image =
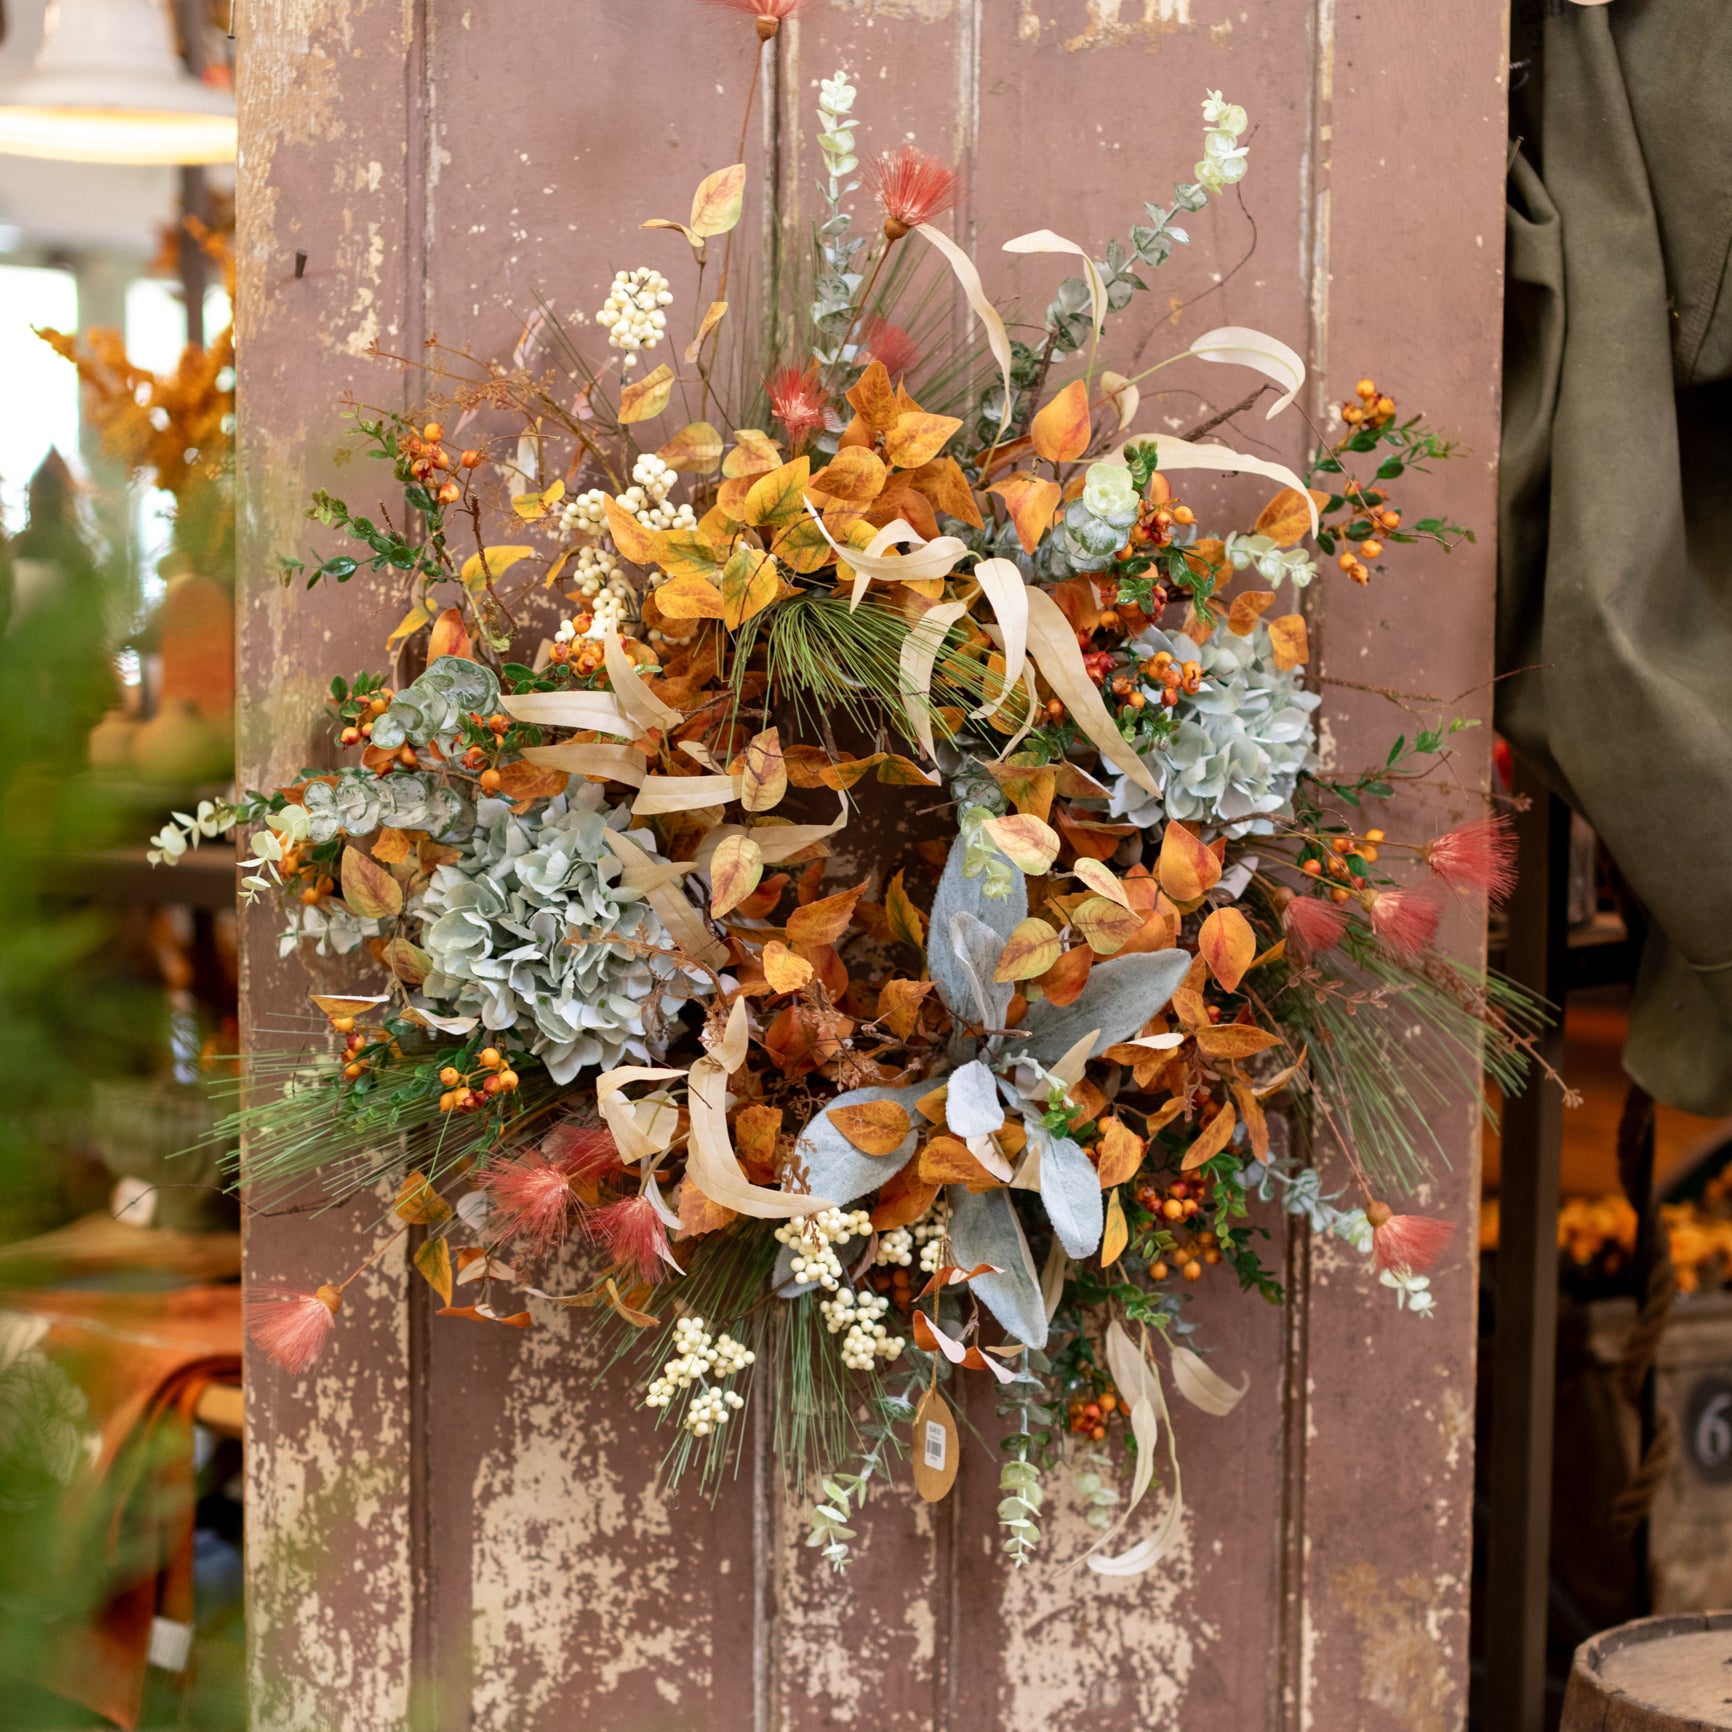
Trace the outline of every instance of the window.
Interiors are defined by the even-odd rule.
[[[0,518],[11,531],[22,526],[28,480],[51,448],[56,448],[75,468],[79,467],[79,387],[75,369],[35,336],[32,326],[50,326],[67,332],[78,329],[78,299],[75,281],[70,271],[0,265]]]

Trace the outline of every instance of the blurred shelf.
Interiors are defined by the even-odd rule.
[[[189,1282],[206,1282],[237,1278],[241,1270],[241,1238],[237,1232],[189,1233],[125,1225],[102,1210],[47,1233],[0,1248],[0,1289],[66,1282],[75,1278],[137,1272],[181,1278]]]

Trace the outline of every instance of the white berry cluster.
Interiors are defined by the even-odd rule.
[[[632,471],[632,485],[618,496],[618,502],[650,530],[695,529],[698,521],[689,503],[673,504],[668,501],[668,494],[677,482],[677,472],[652,452],[637,458]]]
[[[841,1357],[846,1368],[870,1371],[878,1360],[891,1361],[899,1356],[905,1344],[903,1337],[890,1335],[882,1320],[889,1308],[889,1300],[882,1296],[843,1290],[821,1303],[819,1309],[830,1334],[846,1332],[841,1345]]]
[[[708,1435],[745,1404],[736,1392],[714,1388],[709,1379],[730,1377],[753,1363],[756,1355],[725,1332],[712,1337],[702,1317],[690,1316],[679,1319],[674,1326],[675,1357],[666,1362],[646,1393],[645,1405],[655,1410],[669,1407],[677,1394],[697,1382],[704,1385],[692,1399],[682,1422],[696,1436]]]
[[[951,1211],[948,1202],[941,1197],[927,1214],[913,1224],[912,1236],[919,1248],[919,1266],[922,1273],[933,1274],[943,1265],[946,1240]]]
[[[635,593],[615,554],[608,549],[596,546],[584,546],[577,554],[573,598],[587,602],[592,622],[586,635],[598,639],[605,637],[607,624],[611,621],[623,636],[635,599]],[[570,642],[578,634],[574,622],[566,620],[557,635],[560,642]]]
[[[606,534],[608,526],[605,510],[606,493],[601,488],[593,488],[567,499],[561,509],[558,520],[559,527],[566,535],[583,534],[598,538]]]
[[[913,1235],[909,1228],[905,1226],[893,1229],[881,1235],[875,1260],[877,1266],[896,1267],[908,1267],[912,1264],[915,1242]]]
[[[832,1208],[812,1217],[793,1217],[775,1230],[774,1239],[792,1248],[791,1278],[798,1283],[815,1283],[831,1293],[838,1288],[842,1274],[842,1265],[833,1246],[871,1232],[870,1214],[862,1209],[849,1212]]]
[[[649,266],[615,273],[607,299],[596,315],[597,323],[607,329],[609,345],[624,352],[624,367],[629,370],[637,365],[639,350],[654,350],[663,340],[667,319],[665,309],[673,300],[666,277]]]

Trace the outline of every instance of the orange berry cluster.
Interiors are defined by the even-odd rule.
[[[1068,1425],[1070,1433],[1085,1436],[1098,1443],[1105,1440],[1108,1420],[1122,1406],[1116,1390],[1110,1385],[1093,1397],[1080,1394],[1073,1396],[1068,1403]]]
[[[479,1110],[494,1098],[515,1092],[519,1086],[519,1077],[499,1050],[489,1046],[477,1056],[478,1072],[464,1073],[454,1066],[446,1066],[440,1071],[439,1080],[444,1090],[439,1099],[439,1111],[447,1113]]]
[[[426,483],[443,473],[448,477],[436,488],[435,497],[441,505],[455,504],[463,492],[457,481],[449,476],[453,462],[441,445],[445,431],[439,422],[428,422],[417,436],[411,433],[404,442],[403,452],[409,463],[410,472],[416,480]],[[457,462],[462,469],[473,469],[483,460],[480,450],[470,449],[463,452]]]
[[[1164,1189],[1150,1181],[1140,1185],[1135,1196],[1139,1206],[1155,1217],[1170,1231],[1178,1230],[1201,1212],[1203,1205],[1200,1187],[1181,1177],[1174,1180]],[[1215,1233],[1206,1230],[1197,1232],[1175,1246],[1172,1254],[1180,1275],[1189,1282],[1200,1279],[1204,1265],[1218,1264],[1223,1258]],[[1149,1264],[1150,1277],[1158,1281],[1166,1279],[1174,1270],[1164,1258]]]
[[[357,1080],[372,1068],[372,1061],[360,1057],[368,1042],[368,1036],[357,1028],[355,1017],[341,1016],[332,1019],[333,1030],[345,1037],[341,1073],[344,1079],[350,1081]]]
[[[384,713],[395,695],[391,689],[386,688],[370,696],[365,702],[362,720],[344,727],[339,737],[341,745],[348,747],[363,745],[370,740],[373,729],[373,719]]]
[[[1373,380],[1367,377],[1359,379],[1355,389],[1355,397],[1342,405],[1342,419],[1352,427],[1367,426],[1375,430],[1385,426],[1396,414],[1396,405],[1393,399],[1381,393]]]
[[[1356,864],[1371,865],[1378,860],[1378,845],[1385,840],[1385,832],[1378,827],[1366,831],[1361,840],[1349,835],[1332,837],[1329,854],[1321,858],[1314,855],[1303,860],[1301,870],[1313,877],[1329,877],[1340,881],[1330,886],[1330,898],[1337,903],[1348,901],[1352,890],[1365,888],[1367,879],[1355,869]]]
[[[503,778],[497,767],[489,762],[489,757],[497,754],[502,737],[512,728],[510,718],[501,712],[487,717],[471,712],[468,719],[473,726],[489,733],[494,737],[492,747],[481,744],[470,745],[462,755],[462,766],[471,771],[479,771],[479,786],[484,793],[492,794],[501,787]]]
[[[578,674],[587,676],[599,672],[605,664],[605,648],[600,642],[580,637],[569,643],[557,642],[552,645],[548,656],[551,662],[570,666]],[[573,626],[580,634],[588,630],[592,622],[592,614],[582,613],[573,617]]]

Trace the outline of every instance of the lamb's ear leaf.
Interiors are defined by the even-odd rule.
[[[1030,1038],[1018,1045],[1018,1052],[1047,1065],[1055,1064],[1075,1043],[1092,1030],[1099,1031],[1089,1056],[1096,1056],[1108,1046],[1133,1038],[1150,1018],[1166,1006],[1194,960],[1186,951],[1176,949],[1149,954],[1139,954],[1096,964],[1083,991],[1072,1004],[1059,1008],[1044,1000],[1032,1005],[1022,1026]]]
[[[1005,942],[994,929],[967,911],[960,911],[952,917],[951,926],[953,960],[967,985],[963,1012],[952,1011],[965,1021],[981,1021],[988,1030],[1002,1028],[1015,987],[1013,983],[995,983],[992,976]]]
[[[1039,1126],[1031,1127],[1031,1136],[1040,1150],[1040,1195],[1057,1237],[1068,1255],[1077,1261],[1092,1255],[1099,1248],[1104,1228],[1104,1203],[1097,1171],[1082,1148],[1070,1138],[1055,1137]]]
[[[965,1268],[989,1262],[1001,1272],[976,1276],[970,1286],[1013,1339],[1032,1348],[1044,1347],[1049,1327],[1035,1264],[1009,1193],[1001,1188],[973,1195],[961,1186],[951,1186],[949,1196],[953,1213],[948,1227],[956,1264]]]
[[[985,895],[986,875],[966,879],[962,871],[967,846],[960,834],[953,843],[932,906],[928,940],[928,971],[938,985],[938,994],[953,1014],[974,1019],[969,986],[953,955],[952,916],[964,912],[981,921],[996,934],[999,943],[984,977],[989,980],[1011,931],[1027,916],[1027,888],[1021,874],[1016,874],[1008,894],[999,900]]]
[[[979,1060],[973,1060],[951,1073],[946,1103],[947,1129],[962,1139],[993,1133],[1004,1125],[1005,1115],[996,1080],[989,1068]]]
[[[941,1084],[941,1075],[898,1088],[874,1086],[846,1092],[828,1103],[808,1121],[797,1139],[795,1154],[808,1168],[811,1193],[843,1206],[886,1183],[905,1166],[916,1150],[920,1120],[912,1112],[915,1102]],[[848,1141],[827,1114],[835,1109],[889,1099],[911,1110],[911,1129],[897,1149],[887,1156],[869,1156]]]

